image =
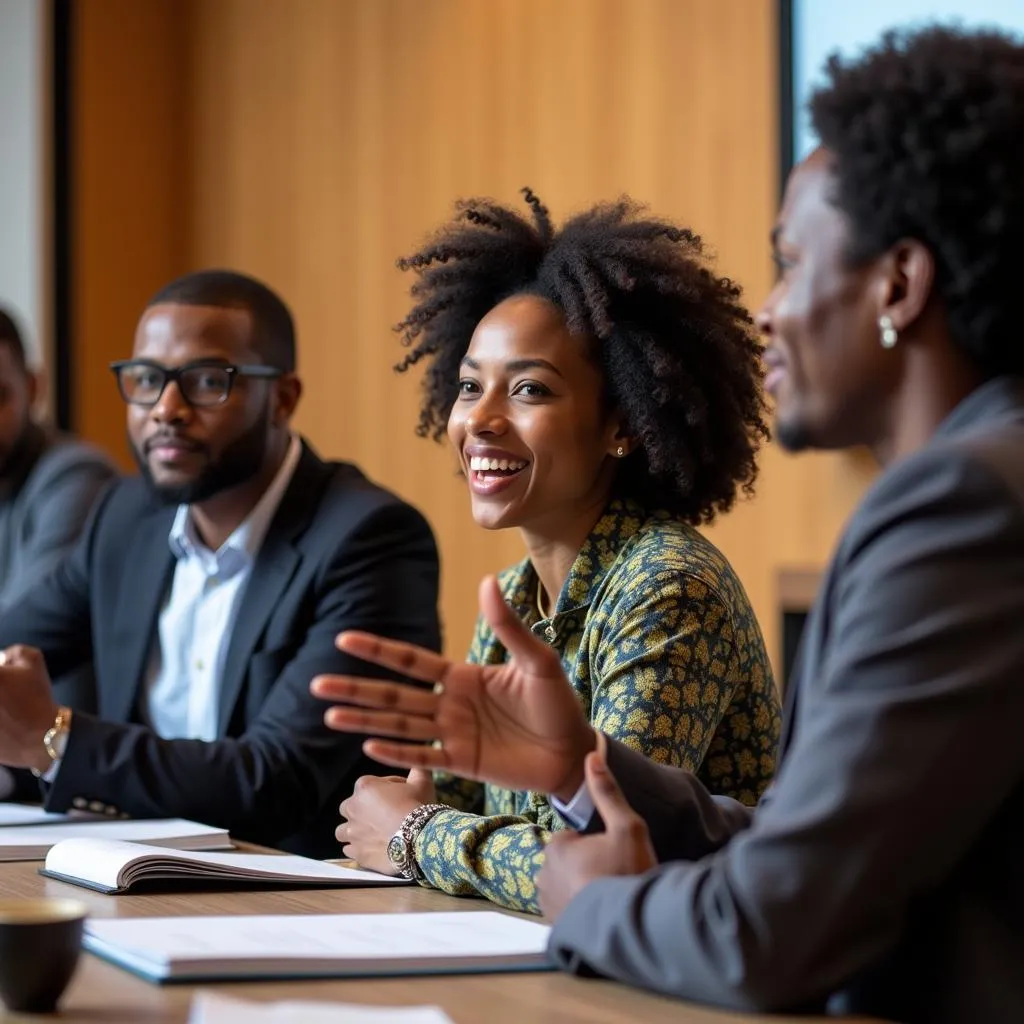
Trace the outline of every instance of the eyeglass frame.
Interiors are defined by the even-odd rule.
[[[194,360],[177,367],[167,367],[157,362],[143,359],[131,359],[112,361],[108,366],[115,375],[119,392],[126,404],[147,408],[151,408],[159,402],[169,383],[178,381],[182,374],[194,369],[209,368],[219,369],[227,372],[227,384],[223,396],[216,401],[207,404],[191,402],[179,385],[179,393],[186,404],[195,408],[213,408],[227,401],[232,391],[236,377],[251,377],[261,379],[274,379],[285,375],[286,371],[274,367],[256,364],[231,364],[214,359],[204,360]],[[137,401],[126,396],[121,377],[121,371],[130,366],[144,366],[160,371],[165,377],[159,392],[152,401]]]

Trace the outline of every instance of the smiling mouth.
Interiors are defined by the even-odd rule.
[[[511,458],[493,458],[474,456],[469,459],[469,480],[472,490],[479,494],[489,494],[503,489],[522,473],[529,465],[528,461]]]

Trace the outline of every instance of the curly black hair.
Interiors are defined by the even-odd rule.
[[[604,374],[607,407],[617,409],[638,448],[617,466],[616,495],[673,512],[693,523],[705,523],[732,505],[740,488],[749,494],[757,473],[756,453],[768,433],[762,387],[761,348],[735,283],[712,274],[705,264],[701,240],[693,232],[649,216],[629,197],[593,207],[554,229],[547,209],[529,188],[521,190],[533,216],[529,219],[486,198],[459,201],[454,219],[417,253],[397,263],[419,275],[411,289],[415,307],[397,327],[410,351],[395,369],[401,372],[428,358],[417,434],[440,440],[458,393],[459,367],[477,324],[491,309],[513,294],[534,294],[557,305],[570,331],[594,340],[594,355]]]
[[[1024,373],[1024,348],[1019,339],[1020,258],[1024,248],[1024,47],[1018,39],[993,31],[966,32],[948,26],[887,32],[878,44],[855,59],[829,58],[826,83],[810,98],[811,119],[818,136],[835,161],[835,205],[847,215],[853,233],[848,257],[853,264],[877,256],[901,238],[914,238],[928,247],[936,262],[936,291],[946,305],[952,340],[984,377]]]

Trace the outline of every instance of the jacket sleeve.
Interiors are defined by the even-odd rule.
[[[1024,617],[1024,512],[1002,478],[983,461],[947,450],[916,457],[902,471],[883,479],[862,506],[839,550],[821,615],[827,615],[828,639],[809,676],[801,676],[797,721],[776,782],[748,828],[701,861],[667,863],[642,876],[599,880],[586,887],[568,907],[553,929],[549,952],[562,968],[589,971],[680,997],[749,1010],[774,1010],[821,1002],[895,946],[914,906],[943,884],[1011,794],[1023,774],[1020,622]],[[984,782],[957,767],[984,765]]]
[[[31,478],[25,489],[31,488],[24,530],[18,540],[17,573],[5,580],[0,597],[0,615],[18,603],[30,589],[47,576],[71,550],[81,534],[97,498],[116,476],[114,468],[99,453],[77,444],[57,448],[37,471],[44,476],[38,483]]]
[[[324,558],[326,564],[308,598],[313,605],[312,623],[293,652],[280,658],[273,652],[257,653],[249,664],[250,681],[261,672],[269,685],[251,687],[268,694],[241,735],[209,742],[187,739],[162,739],[146,726],[105,721],[85,714],[75,716],[61,767],[48,795],[47,809],[63,812],[79,797],[113,805],[134,817],[184,817],[224,827],[240,838],[272,844],[308,825],[360,766],[362,737],[341,737],[323,725],[324,704],[309,693],[310,680],[319,673],[381,675],[380,671],[336,650],[336,634],[347,629],[365,630],[439,650],[440,641],[436,607],[438,568],[436,548],[429,526],[412,507],[394,503],[369,512]]]
[[[619,606],[608,621],[594,661],[597,670],[592,681],[591,723],[642,757],[695,769],[702,762],[728,698],[736,655],[727,610],[711,589],[676,574],[652,574],[649,584],[629,590],[628,607]],[[565,827],[544,794],[527,794],[527,813],[481,816],[453,810],[438,813],[425,826],[417,840],[416,856],[428,884],[455,895],[479,894],[503,906],[522,911],[539,912],[534,881],[552,831]],[[504,794],[510,812],[516,797]]]

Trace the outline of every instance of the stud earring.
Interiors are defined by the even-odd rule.
[[[616,450],[616,456],[621,458],[625,455],[625,451],[624,447],[620,445]]]
[[[891,319],[888,315],[884,315],[879,318],[878,324],[880,332],[880,342],[883,348],[888,349],[892,349],[897,344],[898,338],[898,333]]]

